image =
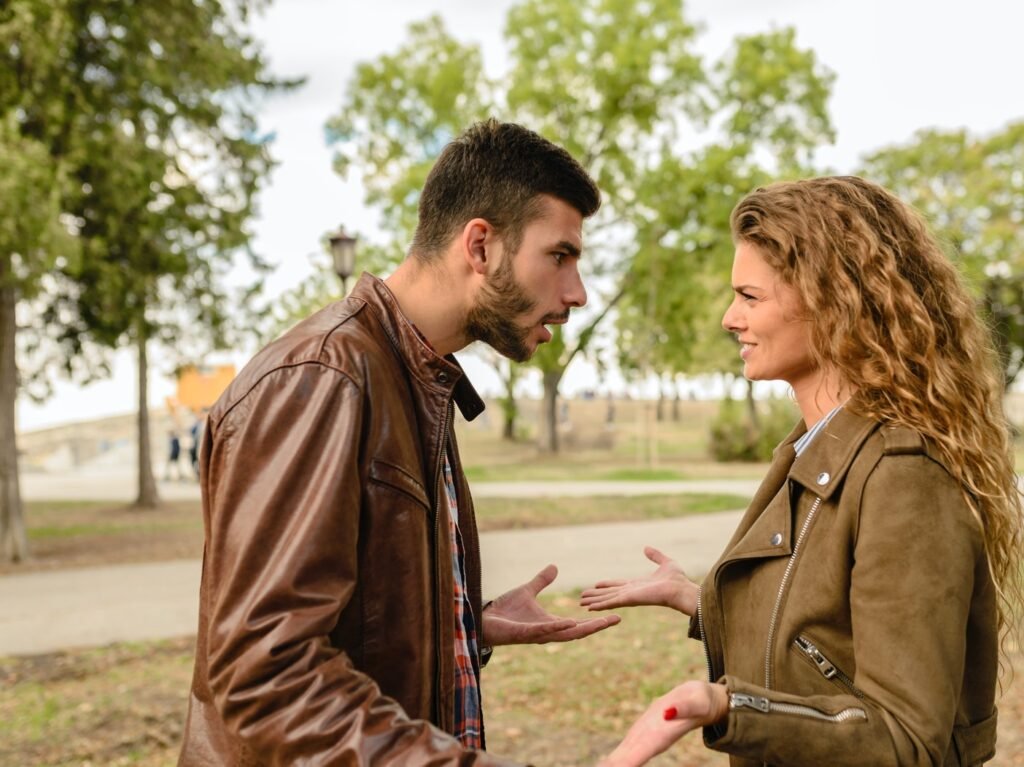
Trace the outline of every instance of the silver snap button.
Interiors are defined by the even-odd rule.
[[[783,538],[782,534],[777,532],[771,537],[770,541],[771,545],[776,546],[781,545]]]
[[[817,480],[818,485],[826,485],[830,481],[831,477],[828,472],[823,472],[818,475]]]
[[[447,372],[442,371],[438,373],[437,377],[437,381],[442,384],[447,384],[449,381],[449,376]]]

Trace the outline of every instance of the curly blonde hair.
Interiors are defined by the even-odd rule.
[[[1010,431],[1003,409],[1004,381],[989,329],[984,325],[955,265],[947,258],[921,216],[884,188],[857,177],[825,177],[773,184],[750,193],[732,210],[731,225],[734,242],[753,244],[784,282],[798,291],[811,322],[812,355],[820,367],[837,371],[854,391],[849,408],[883,423],[906,425],[933,441],[944,457],[948,469],[962,484],[967,502],[981,524],[991,573],[1000,595],[999,625],[1007,633],[1016,633],[1016,608],[1021,605],[1022,505],[1014,469]]]

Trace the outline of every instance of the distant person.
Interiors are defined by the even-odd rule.
[[[190,438],[189,455],[192,472],[197,480],[199,479],[199,452],[205,420],[208,412],[208,408],[202,408],[199,415],[197,415],[190,429]]]
[[[596,610],[633,605],[667,605],[691,617],[690,636],[704,642],[709,680],[686,682],[656,700],[603,765],[617,767],[639,765],[700,725],[707,747],[730,754],[730,765],[792,767],[906,765],[978,766],[995,755],[1000,631],[1012,631],[1020,604],[1022,520],[1008,428],[1002,408],[1003,378],[988,330],[977,315],[975,302],[919,214],[882,188],[853,176],[775,184],[749,194],[732,212],[734,298],[722,321],[736,337],[748,380],[785,380],[792,388],[803,419],[776,451],[773,464],[725,551],[698,588],[673,560],[653,548],[645,552],[659,567],[646,578],[600,583],[582,594],[582,603]]]
[[[547,613],[536,598],[558,573],[551,565],[529,582],[483,605],[479,545],[474,509],[453,431],[455,405],[471,421],[484,406],[452,354],[477,339],[513,360],[524,361],[553,336],[546,325],[562,324],[587,298],[577,267],[583,247],[582,222],[599,208],[599,190],[569,153],[524,128],[491,120],[473,126],[444,149],[427,179],[419,200],[419,222],[408,257],[386,281],[365,273],[347,298],[318,312],[261,351],[236,378],[209,414],[199,457],[206,537],[195,672],[180,765],[489,765],[503,763],[486,755],[479,688],[481,670],[495,645],[577,640],[616,623],[617,616],[579,622]]]
[[[165,470],[165,480],[171,481],[172,468],[176,480],[184,479],[180,462],[181,450],[181,444],[179,434],[174,430],[168,431],[168,458]]]

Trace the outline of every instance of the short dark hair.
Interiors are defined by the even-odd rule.
[[[445,147],[428,176],[419,200],[419,218],[411,249],[412,254],[428,260],[445,249],[457,231],[473,218],[483,218],[495,227],[507,249],[514,253],[519,248],[526,225],[540,214],[539,195],[551,195],[573,206],[586,219],[600,207],[600,193],[593,179],[567,151],[521,125],[501,122],[492,118],[473,125]]]

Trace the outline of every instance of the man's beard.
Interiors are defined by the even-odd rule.
[[[468,313],[466,323],[466,334],[469,339],[482,341],[504,356],[516,362],[526,362],[532,355],[533,351],[528,344],[528,337],[533,327],[517,325],[516,318],[532,312],[536,306],[536,302],[530,299],[523,287],[516,281],[512,271],[512,258],[505,260],[492,277],[483,286],[479,302]]]

